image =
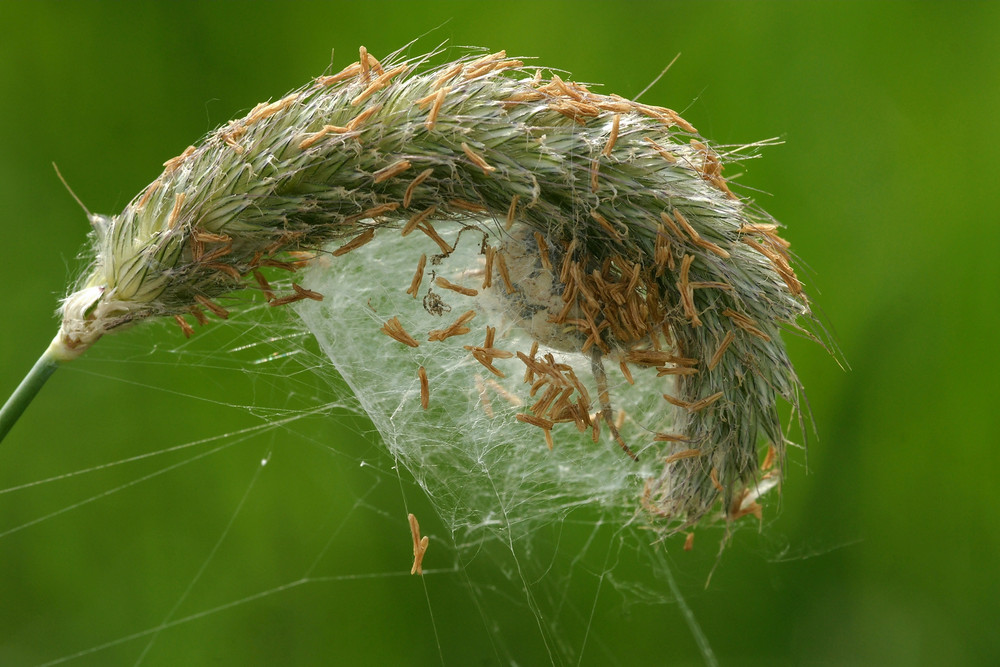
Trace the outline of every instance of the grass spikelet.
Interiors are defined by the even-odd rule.
[[[647,474],[641,504],[655,521],[675,529],[693,524],[719,506],[727,516],[758,512],[747,492],[759,477],[758,448],[768,443],[779,469],[785,444],[776,406],[779,397],[795,404],[799,385],[779,332],[810,316],[808,302],[771,217],[734,193],[721,174],[732,151],[720,153],[676,112],[590,91],[587,87],[523,65],[500,52],[421,70],[425,58],[380,62],[361,48],[358,61],[231,122],[165,163],[163,173],[115,216],[94,216],[90,268],[61,305],[62,325],[47,357],[58,362],[74,359],[103,336],[152,318],[172,317],[187,336],[194,332],[183,317],[204,310],[225,319],[230,312],[218,302],[246,286],[263,292],[273,306],[323,296],[293,282],[293,294],[277,298],[262,269],[298,270],[306,252],[335,261],[384,233],[422,231],[447,255],[454,250],[434,228],[449,223],[481,229],[488,271],[482,284],[515,299],[545,298],[534,309],[548,315],[551,334],[538,334],[541,343],[594,357],[595,377],[605,377],[599,360],[611,355],[631,382],[630,363],[663,376],[667,399],[676,409],[675,434],[655,440],[667,443],[660,470]],[[529,357],[518,351],[530,375],[549,379],[537,414],[518,414],[520,421],[543,429],[548,445],[558,423],[571,422],[599,437],[602,422],[625,453],[638,459],[617,434],[607,390],[602,390],[596,419],[582,384],[533,351]],[[507,244],[512,238],[533,249],[551,294],[537,295],[538,284],[511,277],[520,269]],[[445,328],[428,332],[434,344],[468,333],[475,312],[470,309]],[[392,317],[381,331],[411,348],[420,344]],[[489,343],[471,350],[488,370],[503,355]],[[428,258],[422,256],[408,292],[417,296]],[[464,296],[478,292],[438,277],[435,284]]]

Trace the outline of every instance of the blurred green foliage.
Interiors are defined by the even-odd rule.
[[[0,188],[5,325],[0,336],[0,394],[10,391],[56,330],[52,309],[77,271],[88,222],[52,171],[53,160],[90,210],[114,213],[161,171],[161,164],[217,125],[320,74],[350,62],[361,44],[380,57],[416,39],[419,52],[444,42],[523,54],[629,97],[642,90],[678,52],[682,57],[642,100],[675,108],[716,143],[745,142],[779,136],[787,142],[748,164],[740,180],[787,228],[808,286],[851,370],[807,340],[790,341],[819,435],[792,457],[786,484],[760,532],[744,529],[725,552],[707,589],[702,585],[716,558],[716,534],[700,535],[691,554],[669,542],[666,557],[721,664],[997,664],[1000,660],[998,473],[1000,366],[986,344],[998,321],[1000,225],[989,201],[997,194],[1000,92],[1000,5],[995,3],[525,2],[0,3]],[[424,567],[451,568],[446,529],[404,475],[397,481],[366,422],[345,412],[243,437],[202,445],[51,482],[49,478],[257,426],[333,391],[320,376],[284,377],[295,361],[247,373],[257,349],[216,360],[217,353],[266,336],[248,315],[204,331],[178,356],[178,331],[155,324],[106,341],[52,379],[0,450],[0,664],[37,664],[110,644],[69,664],[134,664],[149,641],[129,638],[163,622],[226,607],[162,631],[142,664],[488,664],[549,662],[523,606],[498,599],[475,603],[459,573],[412,577],[403,497],[433,540]],[[702,656],[676,605],[614,590],[612,569],[592,617],[593,590],[564,592],[591,634],[581,664],[701,664]],[[489,588],[490,561],[472,557],[468,572]],[[649,579],[648,589],[670,598],[665,582]]]

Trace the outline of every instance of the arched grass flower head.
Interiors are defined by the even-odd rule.
[[[733,192],[723,174],[724,165],[750,147],[716,148],[674,111],[600,93],[497,52],[424,68],[425,58],[381,63],[362,48],[359,60],[227,124],[165,164],[164,172],[114,217],[92,216],[93,261],[85,277],[61,305],[62,326],[47,355],[51,362],[74,359],[103,336],[150,318],[171,317],[190,336],[195,323],[228,316],[231,292],[258,289],[273,306],[325,299],[323,308],[348,302],[346,282],[319,289],[320,276],[355,262],[367,283],[414,304],[425,319],[386,310],[391,301],[367,304],[368,336],[413,357],[413,369],[395,382],[420,382],[414,409],[433,410],[438,385],[449,382],[447,368],[432,368],[433,356],[454,349],[477,370],[460,390],[477,397],[472,404],[488,422],[502,408],[515,418],[518,437],[549,457],[582,438],[628,481],[632,511],[669,532],[710,517],[761,514],[756,498],[778,482],[785,443],[776,405],[779,396],[797,406],[798,383],[780,334],[809,316],[809,306],[775,222],[757,206]],[[392,252],[410,267],[402,283],[382,275],[378,253]],[[285,270],[292,281],[275,280]]]

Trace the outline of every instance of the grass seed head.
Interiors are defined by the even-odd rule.
[[[536,324],[542,343],[628,358],[630,353],[662,348],[692,362],[675,376],[676,413],[679,442],[659,474],[647,479],[643,503],[652,515],[685,526],[705,516],[719,501],[728,514],[749,512],[748,490],[757,484],[759,438],[770,441],[780,464],[784,440],[775,404],[778,396],[795,403],[798,383],[779,333],[810,313],[807,301],[770,216],[733,193],[722,174],[726,164],[740,150],[718,151],[674,111],[592,92],[584,86],[521,65],[501,52],[425,68],[425,58],[379,63],[362,49],[360,60],[225,125],[165,164],[164,172],[114,217],[93,217],[91,268],[61,306],[62,324],[57,340],[66,359],[80,354],[102,336],[150,318],[210,312],[225,318],[230,293],[249,287],[263,289],[277,303],[261,268],[297,269],[303,251],[319,252],[333,242],[346,254],[381,233],[408,226],[434,238],[434,223],[476,224],[491,238],[491,264],[499,273],[483,283],[542,316]],[[538,254],[541,238],[548,256],[524,259],[525,252]]]

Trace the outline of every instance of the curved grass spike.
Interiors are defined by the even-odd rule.
[[[479,224],[496,241],[514,223],[536,231],[561,260],[560,277],[568,305],[558,322],[577,329],[583,354],[593,349],[677,377],[663,407],[678,412],[678,432],[661,474],[647,481],[643,504],[652,514],[686,525],[701,519],[721,498],[730,517],[758,481],[758,439],[769,439],[781,461],[784,442],[776,408],[777,396],[796,404],[798,384],[779,332],[809,314],[808,302],[790,264],[786,245],[769,215],[733,193],[722,175],[723,163],[747,146],[719,153],[674,111],[601,94],[498,53],[464,59],[420,71],[427,57],[383,64],[361,49],[361,59],[336,74],[322,76],[277,101],[261,104],[164,164],[164,172],[115,216],[92,216],[92,263],[84,279],[61,304],[62,325],[51,347],[3,411],[1,437],[57,363],[75,359],[101,337],[150,318],[170,316],[190,335],[187,317],[228,316],[220,300],[236,290],[258,285],[273,305],[322,296],[293,283],[294,293],[276,297],[261,268],[297,269],[305,255],[337,241],[345,253],[388,228],[434,232],[428,220]]]

